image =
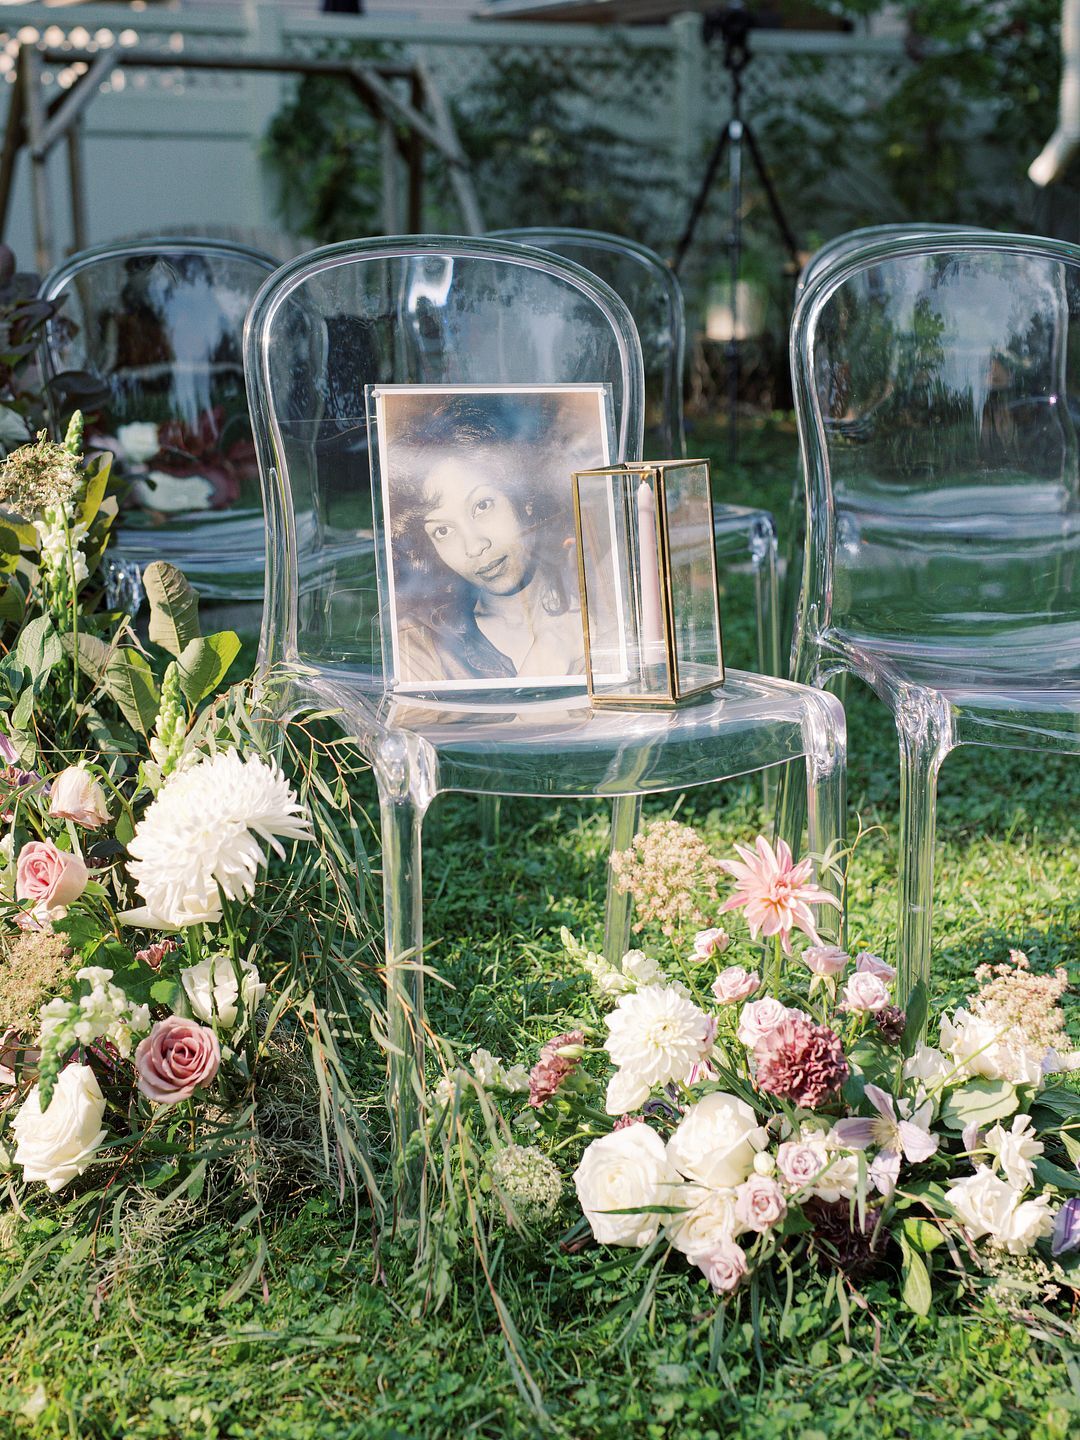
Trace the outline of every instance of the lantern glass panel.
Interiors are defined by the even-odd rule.
[[[600,701],[671,704],[673,691],[664,624],[664,593],[659,534],[659,503],[655,471],[618,469],[579,473],[576,477],[580,531],[580,561],[591,692]]]
[[[671,615],[678,696],[723,683],[722,644],[718,609],[709,472],[706,462],[664,467]]]

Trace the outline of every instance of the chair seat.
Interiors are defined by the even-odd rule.
[[[320,705],[341,710],[341,723],[355,732],[359,744],[375,763],[387,764],[403,740],[408,762],[431,795],[447,790],[524,796],[611,797],[678,789],[750,773],[807,754],[807,729],[843,736],[843,711],[835,698],[805,686],[730,670],[724,686],[703,699],[668,710],[617,710],[592,707],[586,695],[565,692],[547,702],[531,699],[526,713],[514,701],[457,697],[437,701],[379,695],[347,676],[324,671],[304,676],[297,688]]]

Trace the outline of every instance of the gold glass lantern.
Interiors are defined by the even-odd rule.
[[[671,706],[723,684],[724,676],[709,466],[705,459],[617,464],[572,475],[587,680],[593,704],[626,707]]]

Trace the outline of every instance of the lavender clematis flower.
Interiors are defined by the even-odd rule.
[[[1080,1197],[1072,1197],[1062,1205],[1057,1214],[1051,1239],[1051,1253],[1055,1258],[1080,1248]]]
[[[899,1115],[894,1098],[873,1084],[865,1086],[865,1097],[877,1112],[877,1117],[857,1117],[837,1121],[833,1128],[833,1135],[837,1142],[847,1148],[864,1150],[874,1143],[880,1148],[868,1171],[875,1186],[882,1194],[889,1194],[895,1188],[902,1158],[913,1164],[924,1161],[937,1151],[939,1139],[928,1132],[934,1106],[930,1100],[915,1108],[904,1106]]]

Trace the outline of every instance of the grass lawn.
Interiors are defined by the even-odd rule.
[[[57,1241],[35,1274],[22,1277],[26,1249],[0,1249],[0,1436],[145,1437],[407,1437],[411,1440],[555,1436],[570,1440],[715,1440],[746,1436],[813,1440],[857,1434],[932,1440],[969,1434],[1056,1440],[1080,1424],[1080,1365],[1065,1336],[1066,1314],[1010,1315],[991,1299],[942,1304],[930,1320],[900,1309],[888,1277],[866,1285],[867,1311],[853,1310],[847,1328],[824,1279],[813,1278],[783,1312],[764,1295],[757,1332],[745,1304],[720,1318],[705,1281],[670,1265],[630,1326],[644,1282],[633,1252],[609,1252],[610,1264],[560,1250],[559,1236],[577,1217],[572,1195],[547,1235],[528,1244],[502,1230],[492,1233],[490,1260],[544,1411],[515,1380],[484,1274],[467,1242],[456,1253],[451,1291],[437,1312],[422,1314],[407,1278],[408,1232],[373,1257],[366,1217],[351,1246],[351,1219],[319,1195],[291,1201],[285,1184],[270,1241],[264,1283],[230,1304],[226,1292],[256,1256],[256,1239],[221,1222],[179,1224],[169,1244],[104,1212],[98,1224],[61,1229],[44,1213],[31,1226],[32,1238]],[[431,986],[433,1024],[468,1051],[479,1043],[508,1059],[532,1059],[537,1045],[573,1020],[597,1018],[587,983],[560,952],[561,924],[597,943],[603,910],[605,819],[597,806],[528,802],[505,807],[501,848],[482,847],[473,800],[451,796],[438,802],[431,827],[425,887],[432,961],[453,988]],[[971,749],[951,756],[943,768],[937,853],[934,977],[939,1002],[959,1000],[976,965],[1020,946],[1038,967],[1065,964],[1075,983],[1080,932],[1076,844],[1080,767],[1070,759]],[[894,929],[898,782],[891,723],[876,701],[853,686],[848,697],[851,751],[849,820],[869,827],[851,866],[851,946],[889,953]],[[795,448],[791,427],[771,421],[749,434],[739,469],[720,478],[726,498],[769,505],[785,520]],[[691,792],[680,809],[722,850],[768,826],[757,784]],[[749,580],[736,576],[726,597],[725,632],[731,664],[749,667],[753,656]],[[372,1129],[383,1126],[377,1103],[378,1054],[373,1046],[358,1062],[372,1092]]]

